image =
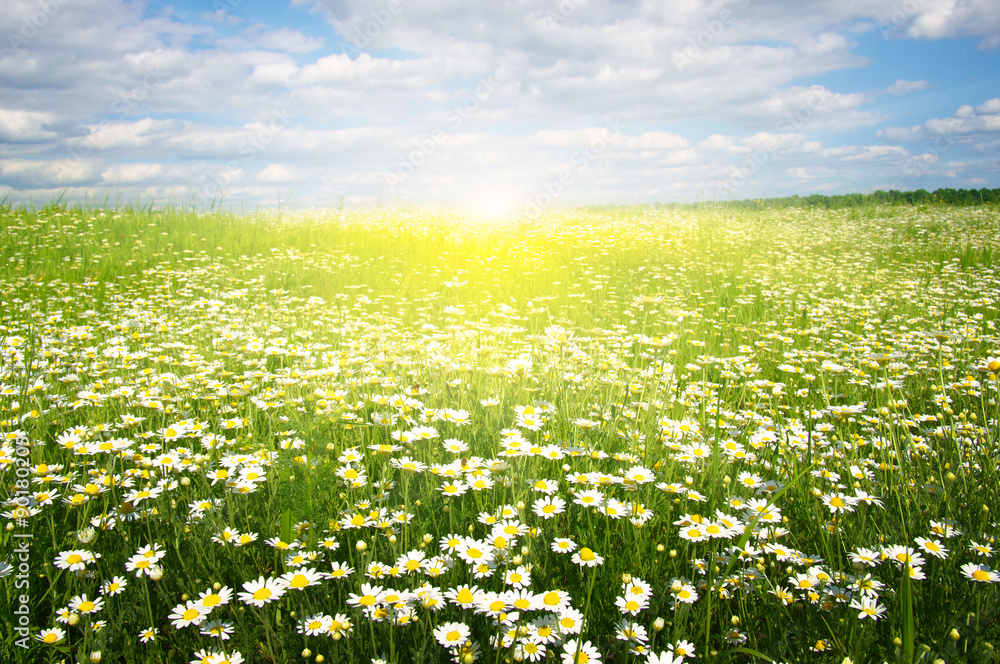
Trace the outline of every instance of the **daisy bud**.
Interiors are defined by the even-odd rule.
[[[674,559],[678,556],[676,549],[671,549],[669,553],[670,558]]]
[[[74,613],[69,616],[67,623],[71,626],[75,626],[80,623],[80,618],[79,614]]]
[[[13,531],[15,527],[14,523],[9,521],[6,525],[5,529],[9,532]]]
[[[446,514],[450,513],[451,509],[449,505],[444,505],[442,508],[442,512]]]
[[[368,546],[366,542],[362,540],[358,540],[356,544],[356,550],[360,552],[363,552],[367,550]]]
[[[319,664],[321,664],[324,660],[325,659],[323,655],[322,654],[318,654],[315,659],[315,661]]]
[[[342,637],[342,636],[340,631],[336,631],[331,634],[331,638],[335,641],[339,641]]]
[[[393,544],[397,542],[397,539],[395,535],[394,534],[389,536],[388,541]]]
[[[97,534],[94,528],[90,527],[86,527],[79,530],[76,535],[79,542],[83,544],[91,544],[96,538]]]
[[[630,584],[632,580],[631,574],[627,573],[623,573],[621,577],[623,585],[624,584]]]
[[[154,565],[149,568],[149,574],[150,578],[154,581],[158,581],[162,579],[164,574],[162,568]]]
[[[739,627],[741,621],[740,620],[739,616],[733,615],[730,621],[732,626],[737,627]]]
[[[524,556],[528,556],[530,552],[530,551],[529,547],[525,546],[521,547],[521,555]]]
[[[731,484],[732,480],[732,479],[729,475],[725,475],[723,479],[723,484],[727,486]]]
[[[956,630],[958,629],[953,628],[948,634],[949,638],[956,641],[960,639],[961,637],[960,633]]]
[[[524,510],[525,508],[525,503],[522,501],[518,501],[516,505],[516,508],[520,511]]]
[[[653,622],[652,626],[655,632],[659,632],[663,630],[665,626],[664,618],[658,616]]]
[[[221,583],[217,582],[214,582],[212,586],[213,590],[217,591],[221,589],[222,587]]]
[[[471,652],[467,652],[462,655],[461,660],[462,664],[472,664],[475,660],[474,654]]]
[[[102,656],[100,651],[95,651],[89,654],[89,660],[92,664],[96,664],[101,661]]]
[[[662,544],[658,544],[656,548],[657,552],[662,553],[665,549],[665,548]]]
[[[682,583],[678,580],[674,580],[671,586],[671,592],[677,593],[681,591],[683,587]]]
[[[312,654],[311,650],[307,648],[301,652],[301,656],[304,658],[309,658]]]
[[[182,593],[181,600],[184,602],[188,601],[190,598],[188,594],[186,593],[184,593],[183,595]]]
[[[425,534],[423,537],[423,542],[426,544],[430,544],[433,539],[433,537],[429,534]]]
[[[180,483],[181,485],[186,487],[190,485],[190,478],[186,476],[185,476],[181,478]]]

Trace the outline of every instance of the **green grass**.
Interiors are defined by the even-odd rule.
[[[564,645],[578,636],[606,661],[637,661],[681,644],[702,661],[843,662],[990,662],[999,636],[997,583],[969,579],[966,564],[994,565],[1000,490],[998,451],[998,215],[994,208],[734,211],[625,208],[562,211],[536,221],[486,222],[445,210],[379,210],[239,215],[171,210],[0,209],[0,289],[0,495],[33,503],[26,522],[7,504],[2,542],[5,601],[0,660],[84,661],[97,650],[103,662],[191,662],[218,650],[232,661],[462,661],[434,633],[447,622],[465,625],[478,662],[512,662],[542,641],[545,662],[573,658]],[[441,557],[449,534],[485,541],[504,506],[520,526],[485,578],[454,552],[440,575],[390,570],[402,555]],[[491,594],[509,590],[504,574],[523,568],[531,593],[565,592],[568,611],[517,609],[511,596],[501,597],[509,625],[442,597],[470,583]],[[238,598],[247,582],[295,573],[294,552],[307,554],[306,568],[328,573],[333,562],[355,570],[256,607]],[[198,625],[175,627],[168,615],[215,585],[234,594]],[[368,613],[347,603],[365,582],[399,594],[399,602]],[[127,570],[130,558],[154,544],[162,551],[162,579]],[[597,553],[602,564],[584,567],[551,547],[562,537]],[[299,629],[310,619],[349,621],[351,629],[310,636]],[[548,489],[566,504],[548,519],[534,510]],[[455,478],[485,486],[450,498],[442,489]],[[18,647],[18,610],[28,611],[30,649]],[[210,620],[232,625],[229,640],[199,633]],[[54,564],[74,554],[94,559],[79,573]],[[583,628],[582,636],[544,626],[562,615]],[[915,548],[914,578],[894,555],[900,546]],[[252,534],[244,547],[216,542],[226,530]],[[70,608],[84,596],[105,600],[92,614]],[[102,586],[117,576],[128,582],[122,593],[102,595]],[[616,603],[639,597],[641,609],[625,617]],[[574,501],[596,494],[611,507],[599,510]],[[64,631],[52,646],[36,639],[51,627]],[[374,562],[390,571],[378,579],[363,576]],[[420,473],[399,467],[404,456],[428,468]],[[25,574],[15,548],[29,540]],[[865,593],[876,617],[858,618]],[[870,565],[855,558],[861,548],[877,552]],[[690,540],[697,524],[717,536]],[[139,633],[153,626],[156,639],[142,644]],[[92,542],[77,539],[87,526],[96,528]],[[634,620],[631,642],[620,620]],[[642,580],[632,596],[622,583]]]

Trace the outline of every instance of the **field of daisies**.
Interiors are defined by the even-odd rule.
[[[238,664],[242,662],[670,663],[683,662],[990,662],[1000,660],[998,397],[1000,365],[1000,211],[986,208],[875,208],[841,211],[620,208],[554,212],[544,218],[502,222],[445,211],[370,210],[235,215],[174,209],[0,208],[0,582],[4,586],[0,661]]]

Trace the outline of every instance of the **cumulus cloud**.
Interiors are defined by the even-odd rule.
[[[126,184],[158,195],[184,185],[225,197],[267,195],[278,185],[295,184],[303,202],[370,201],[384,197],[407,202],[440,201],[454,194],[529,202],[558,187],[558,202],[691,198],[694,192],[788,193],[798,186],[833,187],[860,174],[884,182],[918,159],[922,176],[946,172],[958,177],[995,145],[1000,99],[964,106],[949,117],[926,120],[909,127],[883,126],[891,119],[879,100],[932,87],[927,80],[899,80],[881,92],[808,85],[820,75],[870,66],[854,42],[864,31],[879,31],[887,39],[973,38],[986,48],[1000,32],[986,0],[924,0],[911,6],[892,0],[766,0],[680,0],[666,4],[657,0],[520,0],[470,5],[462,0],[291,0],[292,11],[311,12],[317,28],[268,24],[252,17],[252,9],[180,14],[125,0],[82,0],[61,4],[33,24],[40,6],[33,0],[9,0],[0,11],[0,33],[18,37],[0,56],[0,185],[35,191]],[[968,155],[928,158],[909,144],[944,135],[968,147]]]
[[[886,92],[892,95],[904,95],[913,92],[927,89],[932,86],[925,80],[921,80],[911,81],[900,79],[886,89]]]

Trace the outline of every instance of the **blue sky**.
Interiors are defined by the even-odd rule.
[[[302,208],[376,203],[466,205],[486,212],[510,212],[576,204],[681,201],[944,187],[1000,187],[1000,15],[993,0],[675,0],[418,0],[198,0],[135,2],[116,0],[6,0],[0,10],[0,186],[18,199],[82,198],[116,190],[132,199],[249,206],[289,205]]]

